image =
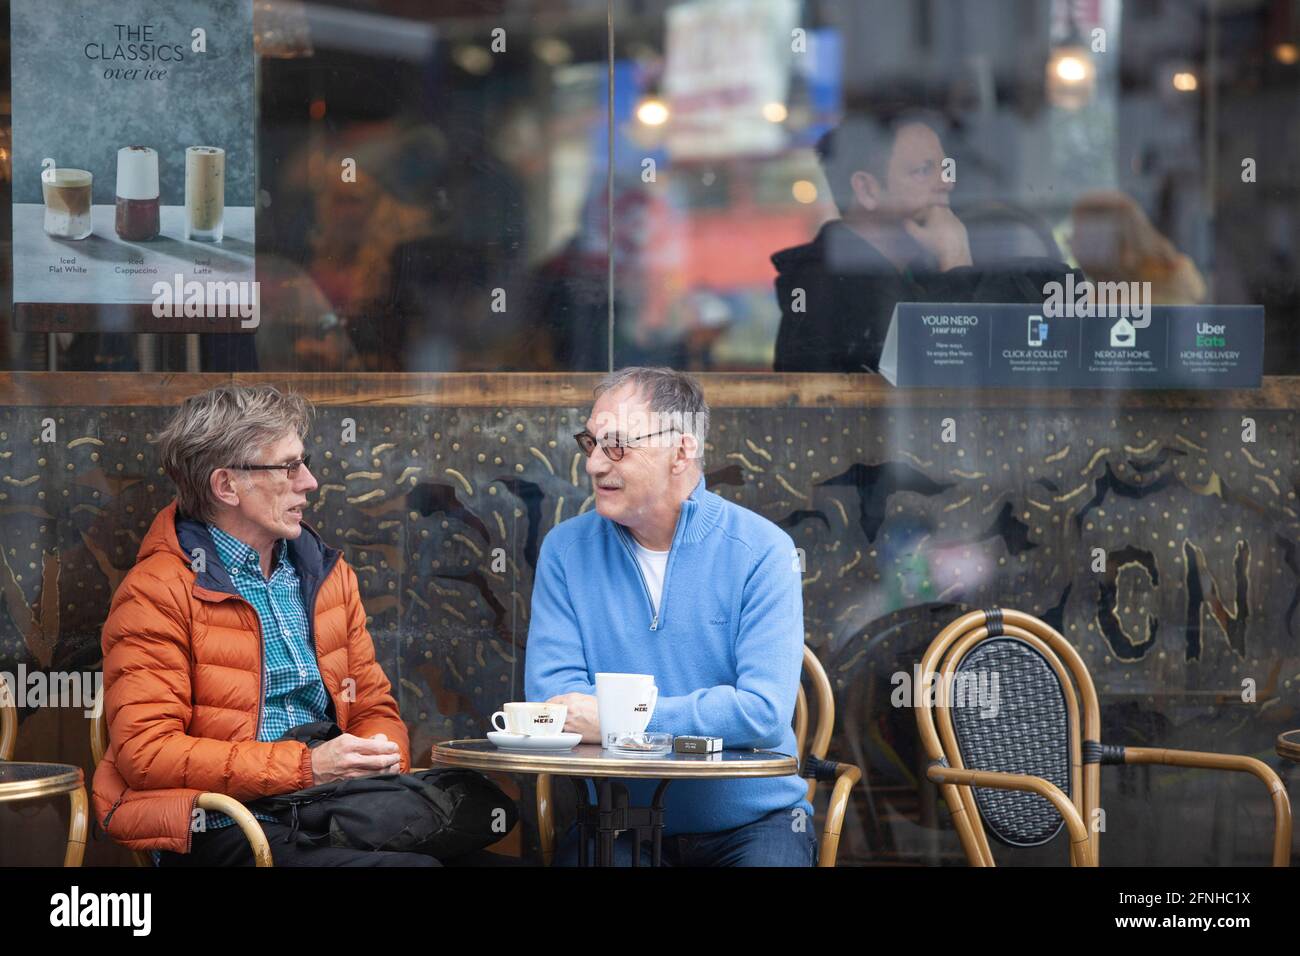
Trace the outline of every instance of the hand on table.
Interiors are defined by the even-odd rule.
[[[600,743],[599,721],[596,696],[577,693],[568,693],[551,697],[546,703],[561,704],[567,706],[567,712],[564,731],[582,734],[582,743]]]
[[[369,738],[361,738],[351,734],[345,733],[310,750],[314,785],[376,774],[397,772],[400,767],[401,754],[398,744],[388,740],[384,734],[376,734]]]

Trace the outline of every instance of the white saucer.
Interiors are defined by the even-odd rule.
[[[496,731],[487,732],[487,739],[500,749],[507,750],[538,752],[567,752],[581,742],[581,734],[569,732],[548,736],[533,736]]]

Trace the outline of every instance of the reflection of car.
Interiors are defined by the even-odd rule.
[[[769,258],[775,251],[807,242],[834,212],[813,152],[802,150],[785,156],[745,158],[709,163],[678,163],[662,175],[669,187],[667,202],[652,202],[648,214],[648,239],[644,252],[645,299],[637,321],[636,337],[644,342],[678,341],[708,331],[714,366],[769,368],[780,314],[774,295],[775,270]],[[731,314],[719,316],[720,302]]]

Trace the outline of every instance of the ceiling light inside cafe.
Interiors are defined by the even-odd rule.
[[[777,124],[784,122],[788,116],[788,110],[784,103],[777,101],[772,101],[765,104],[762,109],[763,115],[765,119],[772,123]]]
[[[652,97],[643,100],[637,107],[636,115],[639,122],[647,126],[660,126],[667,122],[669,115],[668,105],[660,99]]]
[[[802,179],[794,182],[792,186],[792,194],[795,200],[803,204],[811,204],[816,202],[818,197],[818,190],[815,184],[809,180]]]

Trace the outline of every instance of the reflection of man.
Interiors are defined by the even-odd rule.
[[[581,733],[586,743],[601,740],[594,685],[597,672],[653,674],[659,693],[648,731],[720,737],[727,748],[769,748],[794,755],[795,740],[791,724],[802,663],[803,627],[800,573],[791,538],[767,520],[705,489],[700,456],[708,428],[709,410],[698,381],[669,369],[627,368],[606,377],[596,389],[597,400],[578,440],[594,487],[595,509],[559,524],[544,538],[534,585],[525,674],[526,699],[567,704],[566,730]],[[808,866],[815,862],[816,844],[804,781],[792,774],[779,778],[675,781],[666,793],[664,860],[673,865]],[[632,805],[650,806],[656,781],[625,781]],[[634,832],[618,839],[615,853],[623,864],[630,862]],[[574,834],[556,855],[560,864],[577,860]]]
[[[924,114],[911,112],[876,121],[852,118],[824,137],[817,150],[842,218],[826,224],[812,243],[775,253],[771,259],[779,272],[775,287],[783,314],[774,354],[776,371],[876,371],[893,307],[897,302],[1040,302],[1043,283],[1059,278],[1069,267],[1046,259],[1024,260],[1016,269],[975,270],[966,228],[949,207],[953,176],[944,176],[945,156],[940,138]]]

